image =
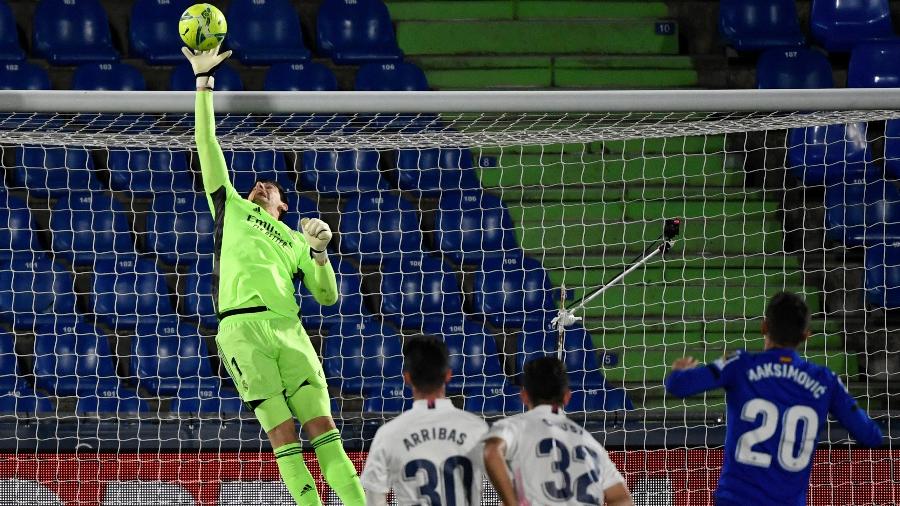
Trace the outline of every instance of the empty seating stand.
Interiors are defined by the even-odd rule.
[[[900,87],[900,38],[890,41],[861,43],[855,46],[851,53],[848,71],[848,87],[857,88],[895,88]]]
[[[342,193],[363,192],[388,189],[386,182],[382,179],[379,172],[380,156],[378,151],[362,149],[331,151],[312,150],[304,151],[300,156],[299,184],[301,188],[329,196],[337,196]]]
[[[455,274],[445,266],[441,260],[430,256],[410,254],[402,257],[386,259],[381,262],[381,313],[384,318],[402,328],[414,329],[421,328],[424,322],[431,321],[441,322],[447,318],[458,320],[462,314],[462,296]]]
[[[793,0],[721,0],[720,5],[719,30],[727,44],[739,51],[756,51],[776,47],[800,47],[806,42],[800,30],[797,11]]]
[[[16,251],[4,261],[8,267],[0,272],[0,319],[17,328],[29,330],[51,326],[61,321],[71,321],[76,316],[76,298],[73,278],[70,273],[42,252],[31,252],[27,251]]]
[[[60,197],[51,211],[50,226],[52,237],[52,246],[54,253],[77,265],[91,264],[96,258],[107,257],[117,254],[133,254],[135,250],[130,227],[124,210],[120,204],[106,195],[98,192],[90,193],[73,191],[68,196]]]
[[[117,331],[131,331],[143,321],[153,321],[161,317],[176,317],[174,309],[170,300],[169,291],[163,275],[159,274],[155,262],[149,259],[136,257],[129,255],[122,255],[115,258],[103,259],[95,262],[93,280],[90,292],[91,311],[100,322]]]
[[[25,54],[20,45],[18,37],[18,32],[15,19],[12,11],[6,1],[0,1],[0,61],[17,61],[24,60]]]
[[[171,264],[178,264],[193,260],[202,255],[211,255],[213,251],[213,239],[214,223],[205,194],[192,193],[158,193],[154,197],[150,213],[146,213],[146,250]]]
[[[336,77],[332,71],[322,64],[313,62],[305,62],[301,63],[274,63],[267,72],[264,85],[265,91],[336,91],[338,87]]]
[[[106,162],[110,174],[109,183],[112,190],[130,192],[136,195],[145,196],[162,192],[194,192],[193,177],[188,165],[188,156],[185,152],[160,149],[120,149],[110,148]]]
[[[118,60],[118,55],[112,45],[109,21],[103,8],[98,0],[41,0],[36,7],[32,22],[33,32],[33,47],[36,54],[57,65],[71,65],[83,63],[111,63]]]
[[[239,61],[245,64],[252,65],[266,64],[278,62],[288,62],[295,63],[310,58],[310,52],[303,44],[301,27],[298,14],[289,0],[233,0],[230,4],[226,18],[241,21],[229,24],[228,44]]]
[[[86,63],[79,66],[73,76],[71,88],[75,90],[106,90],[129,91],[142,91],[146,89],[146,85],[143,75],[137,68],[125,63],[111,62],[113,63]]]
[[[50,89],[50,81],[47,72],[42,68],[34,64],[23,61],[0,64],[0,89],[9,90],[45,90]]]
[[[129,34],[130,50],[133,56],[143,59],[151,64],[166,64],[181,63],[184,59],[181,49],[183,43],[180,37],[173,36],[173,22],[179,18],[186,8],[193,3],[189,0],[135,0],[132,6],[130,17]]]
[[[387,7],[381,0],[326,0],[321,3],[317,19],[317,39],[320,52],[340,64],[355,64],[378,61],[398,61],[403,57],[398,45]]]
[[[782,48],[770,49],[761,54],[757,62],[757,86],[761,89],[803,89],[830,88],[834,86],[831,66],[826,56],[820,52],[812,49],[799,47],[790,49]]]
[[[385,192],[368,192],[350,197],[344,207],[340,221],[340,247],[345,254],[357,256],[363,263],[380,263],[383,259],[411,253],[420,254],[422,246],[422,237],[419,227],[419,218],[415,208],[410,202],[393,194]]]
[[[890,39],[895,37],[890,16],[890,6],[888,0],[862,0],[849,2],[840,0],[813,0],[810,17],[811,29],[814,38],[829,52],[849,52],[857,43]]]
[[[324,338],[322,350],[323,364],[329,386],[339,388],[344,394],[359,396],[379,395],[385,388],[402,389],[402,338],[390,327],[374,319],[362,319],[346,318],[331,327],[331,334]]]
[[[439,252],[458,264],[480,264],[485,258],[501,256],[518,251],[515,238],[512,219],[506,206],[499,197],[478,190],[458,192],[445,192],[441,194],[434,220],[434,246]]]
[[[473,166],[473,157],[470,149],[454,148],[429,148],[431,149],[401,150],[396,153],[394,161],[394,175],[397,185],[401,190],[411,192],[418,196],[436,196],[446,191],[461,190],[475,190],[480,189],[480,184]]]

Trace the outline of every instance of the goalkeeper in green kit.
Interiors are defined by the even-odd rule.
[[[220,355],[245,404],[252,409],[270,440],[282,478],[298,505],[321,505],[314,479],[305,465],[294,419],[301,423],[314,449],[325,479],[346,506],[364,505],[364,493],[354,466],[343,449],[341,437],[330,414],[330,402],[322,366],[299,319],[293,281],[299,277],[320,304],[331,305],[337,301],[338,293],[335,275],[324,250],[333,235],[327,224],[317,219],[301,221],[302,231],[293,231],[279,219],[287,209],[283,189],[275,181],[257,181],[246,198],[241,197],[230,182],[224,157],[216,139],[212,91],[214,70],[232,51],[218,55],[218,49],[195,53],[183,48],[197,78],[195,133],[204,189],[215,221],[213,294],[220,323],[216,340]]]

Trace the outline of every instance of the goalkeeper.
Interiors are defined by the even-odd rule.
[[[213,294],[220,322],[216,340],[220,355],[245,404],[252,409],[270,440],[282,478],[298,506],[321,504],[314,479],[305,465],[294,418],[298,419],[310,439],[326,481],[346,505],[364,505],[364,493],[354,466],[343,449],[341,438],[330,413],[330,403],[322,366],[299,319],[293,281],[300,278],[319,303],[332,306],[337,300],[338,294],[335,275],[326,255],[326,247],[333,234],[327,224],[317,218],[301,222],[302,232],[293,231],[279,219],[287,209],[283,188],[274,181],[257,181],[245,200],[230,183],[223,154],[216,139],[212,95],[214,70],[232,51],[218,54],[218,49],[195,53],[183,48],[196,76],[195,134],[204,187],[215,222]]]

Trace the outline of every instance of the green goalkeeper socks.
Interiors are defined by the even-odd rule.
[[[302,448],[299,443],[289,443],[274,450],[278,468],[285,484],[291,495],[298,506],[321,506],[321,501],[317,492],[315,482],[304,462]]]
[[[316,453],[320,467],[327,482],[338,496],[345,506],[365,506],[365,495],[355,468],[343,448],[340,433],[336,428],[313,439],[311,443]]]

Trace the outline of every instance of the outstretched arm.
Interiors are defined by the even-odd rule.
[[[857,403],[846,389],[841,381],[835,375],[834,390],[829,411],[848,431],[853,438],[860,444],[867,447],[876,447],[882,444],[883,435],[880,428]]]
[[[738,351],[707,364],[701,365],[692,357],[684,357],[675,361],[669,374],[665,380],[665,388],[671,394],[680,398],[686,397],[717,388],[723,388],[728,386],[730,377],[734,372],[733,370],[741,357],[742,352]]]
[[[509,468],[505,460],[506,450],[506,442],[500,438],[495,437],[485,440],[483,452],[484,467],[490,481],[496,490],[504,506],[517,506],[519,500],[513,483],[509,475]]]
[[[332,233],[328,224],[319,219],[302,218],[301,223],[301,233],[307,243],[309,250],[301,253],[299,267],[304,274],[303,283],[319,304],[330,306],[337,302],[339,294],[335,275],[332,265],[328,260],[326,251],[327,245],[332,237]]]

